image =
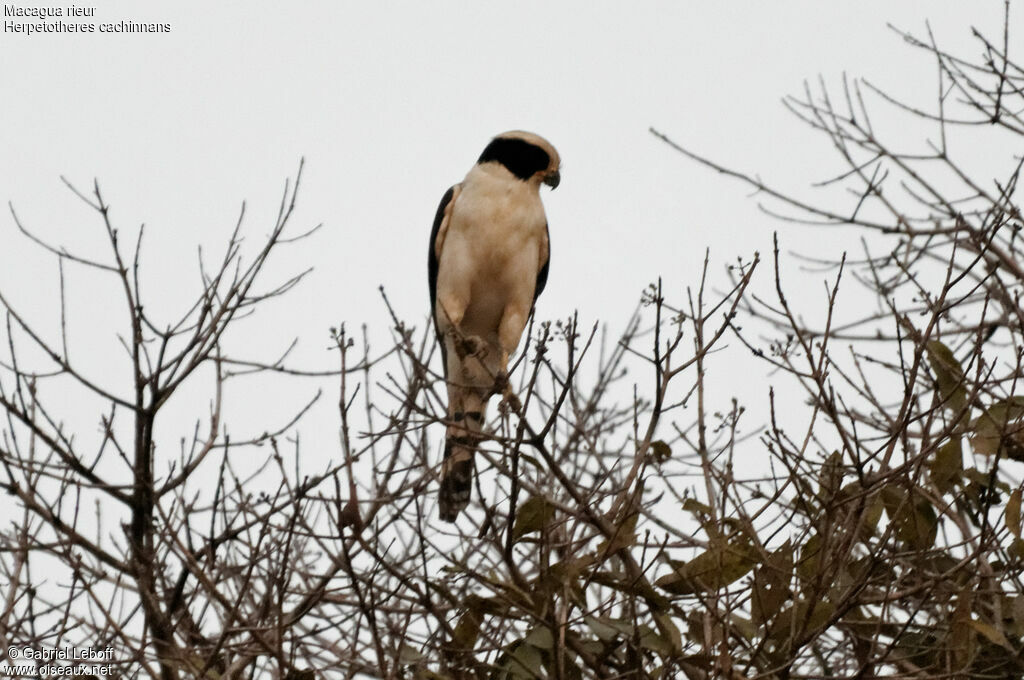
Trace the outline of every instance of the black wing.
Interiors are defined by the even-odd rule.
[[[543,291],[546,286],[549,272],[550,254],[550,236],[547,223],[545,226],[546,236],[548,243],[548,256],[538,272],[536,282],[533,303],[534,307],[537,299]]]
[[[439,263],[436,252],[436,240],[448,205],[451,201],[454,194],[455,185],[447,190],[440,202],[434,220],[428,248],[428,277],[430,301],[430,314],[434,324],[436,334],[441,348],[444,370],[447,371],[447,366],[445,346],[440,336],[435,312],[436,306],[437,280]]]

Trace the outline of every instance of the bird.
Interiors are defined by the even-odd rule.
[[[560,184],[560,157],[552,144],[537,134],[516,130],[497,135],[489,142],[462,182],[448,189],[437,208],[429,243],[428,270],[431,312],[443,362],[448,399],[446,433],[438,499],[439,515],[443,521],[454,522],[469,502],[475,473],[474,455],[483,437],[484,414],[489,398],[507,389],[509,357],[515,352],[539,295],[545,289],[549,271],[550,249],[548,224],[540,195],[541,183],[554,189]]]

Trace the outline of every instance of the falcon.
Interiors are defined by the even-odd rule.
[[[535,303],[547,283],[550,248],[547,222],[539,191],[542,183],[554,188],[560,183],[560,158],[553,146],[538,135],[523,131],[509,131],[493,138],[462,182],[450,188],[442,199],[435,217],[429,243],[428,272],[432,314],[443,361],[448,398],[446,438],[440,476],[439,513],[442,520],[452,523],[469,502],[474,475],[474,454],[481,439],[487,400],[507,387],[509,357],[517,347]]]

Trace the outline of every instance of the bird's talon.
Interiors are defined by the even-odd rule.
[[[510,411],[517,412],[521,411],[522,407],[521,402],[516,394],[510,391],[506,390],[498,407],[504,412]]]
[[[472,356],[477,356],[481,358],[486,356],[486,345],[480,337],[474,335],[460,338],[456,342],[457,351],[461,358]]]

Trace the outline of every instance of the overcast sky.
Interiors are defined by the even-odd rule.
[[[94,0],[95,16],[77,21],[170,23],[169,34],[3,35],[0,41],[0,194],[40,236],[88,255],[104,253],[100,224],[60,183],[61,174],[86,190],[97,177],[120,227],[129,234],[145,221],[148,307],[176,312],[197,287],[196,245],[215,250],[229,235],[242,200],[248,201],[247,233],[255,240],[270,228],[284,181],[307,159],[296,224],[325,227],[308,241],[281,252],[275,276],[314,266],[314,274],[256,330],[255,342],[282,349],[297,334],[308,365],[326,364],[327,328],[340,322],[386,324],[376,288],[383,284],[401,315],[417,325],[427,318],[426,243],[436,205],[446,188],[463,177],[491,136],[509,129],[529,129],[551,140],[563,158],[562,185],[544,193],[552,243],[551,279],[537,309],[540,318],[559,318],[578,310],[587,325],[599,319],[621,329],[645,285],[662,275],[669,296],[681,301],[685,286],[696,284],[706,247],[717,265],[770,250],[771,232],[781,228],[784,246],[821,256],[838,256],[841,239],[825,230],[780,225],[758,211],[746,188],[686,160],[647,132],[653,126],[691,149],[798,193],[839,168],[826,143],[793,118],[779,101],[819,75],[836,87],[844,73],[867,79],[925,105],[934,102],[936,77],[928,55],[908,48],[886,23],[923,33],[928,19],[938,40],[949,50],[977,54],[970,27],[1001,33],[1003,2],[550,2],[202,2],[144,3]],[[57,263],[20,236],[7,213],[0,215],[0,288],[44,328],[56,329]],[[115,288],[84,272],[68,270],[71,337],[87,345],[114,338],[106,323],[124,322]]]

